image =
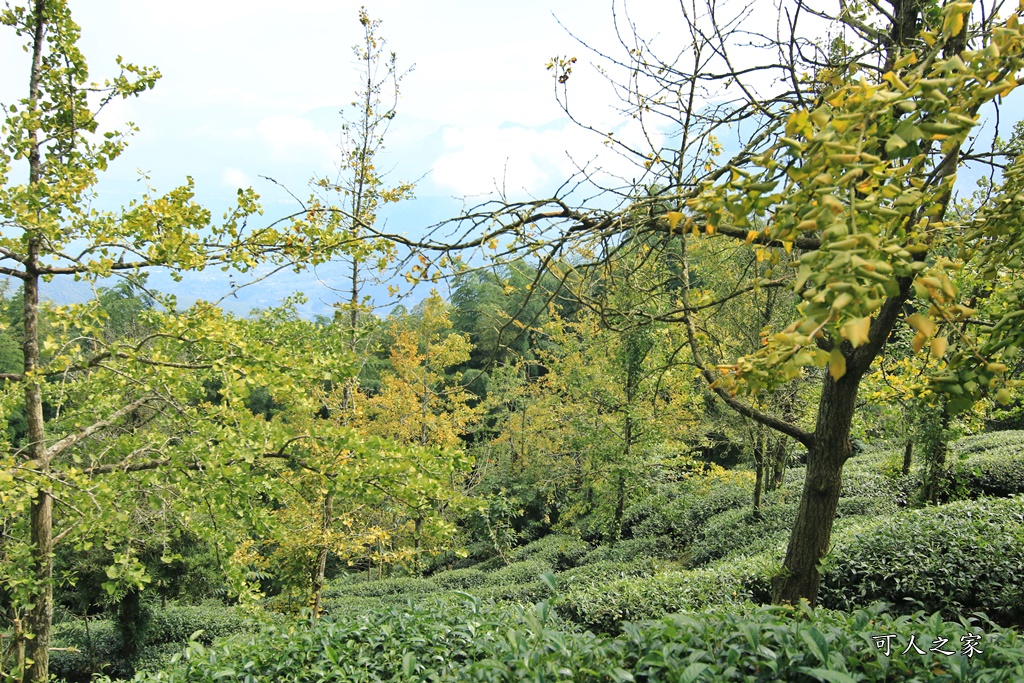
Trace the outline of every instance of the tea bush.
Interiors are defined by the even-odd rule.
[[[1024,453],[1024,431],[1014,430],[1005,430],[1007,431],[991,432],[965,437],[951,444],[950,451],[954,454],[971,454],[1005,448],[1018,453]]]
[[[422,595],[439,591],[441,587],[433,579],[414,577],[398,577],[386,579],[351,583],[331,584],[324,592],[325,600],[346,597],[374,597],[397,596]]]
[[[195,641],[167,671],[138,674],[136,683],[210,683],[227,679],[252,683],[337,683],[355,681],[513,682],[520,681],[572,681],[583,683],[639,681],[740,682],[846,683],[850,681],[922,683],[928,681],[987,683],[1024,680],[1024,643],[1016,632],[982,622],[944,621],[937,615],[889,616],[874,608],[851,614],[783,607],[759,608],[743,603],[690,615],[676,615],[651,622],[627,624],[620,635],[606,638],[559,623],[545,602],[528,608],[503,608],[474,601],[457,605],[437,603],[394,610],[381,610],[342,622],[328,619],[269,629],[258,635],[239,636],[210,648]],[[933,652],[901,654],[912,636],[925,651],[945,638],[952,656]],[[961,637],[977,637],[976,652],[969,658],[961,651]],[[889,654],[877,646],[880,636],[890,644]]]
[[[1000,623],[1024,625],[1024,585],[1018,580],[1024,567],[1024,496],[1008,499],[980,499],[903,512],[895,516],[878,519],[836,534],[819,598],[822,605],[840,609],[848,609],[877,600],[890,601],[897,612],[908,613],[920,609],[954,617],[982,611]]]
[[[53,639],[55,650],[51,655],[51,671],[59,678],[70,682],[91,680],[92,673],[101,671],[115,676],[130,676],[135,669],[163,666],[167,664],[171,655],[181,650],[194,634],[199,642],[209,644],[216,638],[243,632],[255,632],[260,626],[236,608],[214,601],[209,601],[200,605],[183,605],[171,604],[164,610],[154,610],[146,630],[146,639],[136,658],[129,660],[122,653],[123,641],[113,621],[105,619],[74,619],[55,625]]]
[[[643,578],[626,578],[602,585],[585,586],[567,589],[553,603],[560,614],[573,622],[602,633],[617,633],[621,622],[657,618],[673,612],[699,610],[711,605],[740,603],[746,600],[761,603],[770,600],[770,578],[780,569],[777,560],[768,553],[733,561],[728,565],[680,571],[670,571]]]
[[[488,573],[486,585],[496,586],[522,584],[534,581],[542,574],[551,572],[553,568],[550,564],[539,560],[527,560],[529,561],[516,562],[495,571]]]
[[[510,558],[514,563],[529,560],[539,561],[557,570],[567,569],[579,565],[590,550],[590,546],[579,538],[565,534],[552,534],[515,549],[510,554]]]
[[[748,549],[752,543],[756,543],[763,538],[792,528],[796,515],[796,504],[762,506],[761,519],[755,520],[752,508],[734,509],[720,513],[708,520],[703,530],[690,547],[688,555],[691,566],[698,567],[723,557],[734,551]]]
[[[741,482],[713,483],[705,490],[693,490],[670,500],[645,503],[643,508],[644,516],[634,515],[629,531],[634,538],[653,537],[670,538],[677,547],[684,547],[689,544],[709,518],[727,510],[749,506],[751,502],[751,490]]]
[[[485,584],[489,575],[485,572],[475,568],[465,568],[446,571],[437,573],[430,577],[432,581],[442,589],[451,590],[464,590]]]
[[[620,579],[652,576],[658,571],[659,565],[653,558],[645,557],[626,563],[615,561],[603,561],[585,565],[557,573],[556,575],[558,589],[562,591],[583,586],[594,587],[599,587]]]
[[[678,551],[674,549],[668,539],[661,537],[645,537],[622,540],[617,543],[599,546],[586,555],[581,563],[583,566],[594,563],[607,562],[625,563],[638,558],[667,559],[678,555]]]

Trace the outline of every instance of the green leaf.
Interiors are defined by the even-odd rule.
[[[817,668],[806,668],[802,671],[820,681],[824,681],[828,683],[857,683],[856,679],[852,678],[849,674],[833,670]]]
[[[817,628],[811,626],[801,631],[801,636],[811,651],[818,659],[820,663],[828,665],[828,646],[824,637]]]

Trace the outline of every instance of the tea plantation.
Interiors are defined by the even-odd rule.
[[[751,512],[749,484],[732,477],[701,477],[653,491],[626,511],[628,533],[620,541],[596,546],[571,533],[552,534],[511,550],[504,559],[439,563],[421,576],[366,577],[366,572],[339,574],[326,591],[322,618],[272,613],[273,600],[253,612],[211,601],[199,606],[171,605],[153,612],[141,651],[133,661],[118,660],[120,633],[109,620],[65,620],[57,629],[55,650],[51,670],[66,681],[88,681],[92,672],[103,671],[102,682],[134,670],[135,682],[275,681],[827,681],[1024,681],[1024,583],[1024,432],[998,432],[965,439],[951,446],[952,467],[943,504],[914,505],[920,472],[899,475],[892,453],[868,452],[850,460],[844,472],[844,487],[818,608],[769,606],[771,577],[779,571],[802,480],[800,468],[790,469],[786,484],[766,496],[759,519]]]

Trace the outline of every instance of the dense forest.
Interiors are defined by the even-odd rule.
[[[1024,125],[1010,103],[1024,67],[1024,4],[919,0],[841,3],[834,12],[786,2],[772,31],[722,19],[702,4],[681,4],[679,52],[659,58],[642,36],[623,34],[621,56],[592,50],[619,91],[625,116],[672,131],[641,149],[594,129],[595,139],[636,160],[637,178],[615,187],[585,167],[550,198],[488,200],[413,236],[388,232],[378,213],[413,196],[413,183],[391,183],[378,167],[405,75],[367,10],[360,11],[359,92],[344,117],[341,165],[334,180],[314,177],[300,212],[268,217],[250,188],[220,220],[196,201],[192,181],[163,194],[151,189],[117,210],[96,209],[96,182],[127,145],[127,133],[98,132],[105,105],[153,89],[160,72],[118,59],[116,76],[93,83],[66,0],[38,0],[2,10],[5,39],[18,38],[31,58],[23,92],[5,105],[0,157],[0,630],[0,681],[147,681],[1024,681],[1024,361]],[[151,271],[186,279],[207,268],[228,270],[240,283],[329,262],[343,263],[347,277],[332,316],[302,317],[303,294],[241,317],[205,300],[186,307],[148,282]],[[40,283],[63,278],[92,282],[96,297],[64,306],[41,297]],[[569,107],[576,57],[557,57],[547,65],[565,113],[586,128],[585,115]],[[382,283],[396,296],[386,309],[367,292]],[[754,48],[755,67],[738,66],[733,56]]]

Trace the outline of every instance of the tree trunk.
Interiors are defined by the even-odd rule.
[[[821,580],[818,565],[828,552],[831,534],[841,488],[842,467],[852,452],[849,438],[860,374],[847,373],[837,381],[826,373],[820,400],[813,445],[808,452],[806,477],[796,520],[789,542],[782,573],[773,582],[773,602],[794,604],[804,597],[814,606]]]
[[[763,441],[755,438],[754,446],[755,482],[753,497],[753,505],[752,516],[755,521],[760,521],[762,517],[761,513],[763,485],[765,468],[764,447]]]
[[[27,642],[25,658],[32,661],[24,670],[23,681],[30,683],[47,681],[52,619],[52,526],[52,496],[48,490],[40,490],[31,503],[30,518],[34,576],[36,584],[34,605],[26,620],[26,630],[33,638]],[[29,239],[25,270],[23,302],[23,324],[24,392],[28,431],[27,456],[45,476],[49,473],[49,461],[46,453],[45,432],[40,381],[33,373],[39,369],[40,358],[38,342],[39,275],[40,238],[35,234]],[[34,5],[35,25],[30,83],[30,110],[37,111],[40,94],[40,78],[46,21],[44,0],[36,0]],[[42,177],[42,161],[40,147],[34,130],[30,133],[29,162],[29,186],[38,186]]]
[[[905,476],[909,474],[912,462],[913,446],[913,440],[909,439],[905,445],[901,473]]]
[[[314,617],[319,617],[322,609],[322,594],[325,581],[326,564],[328,555],[328,548],[326,537],[329,531],[333,517],[333,494],[329,491],[325,493],[322,513],[321,528],[321,546],[313,579],[313,613]]]
[[[34,578],[37,585],[33,608],[27,615],[26,630],[34,636],[27,644],[26,657],[32,662],[25,671],[24,682],[32,683],[48,680],[48,663],[52,618],[52,554],[53,500],[49,490],[40,490],[31,503],[30,518],[30,533],[33,550]],[[25,405],[27,414],[29,458],[45,476],[50,470],[46,450],[41,388],[38,380],[25,380]],[[24,354],[26,379],[39,365],[38,335],[38,274],[25,280],[24,297]],[[38,246],[29,249],[31,254],[38,254]],[[33,255],[31,262],[34,268],[36,259]]]
[[[778,489],[783,484],[788,461],[786,437],[779,436],[774,445],[769,461],[769,475],[765,484],[766,490],[771,491]]]
[[[616,505],[614,519],[614,532],[616,540],[621,539],[622,535],[622,527],[624,512],[626,493],[626,489],[625,472],[619,471],[617,478]]]

